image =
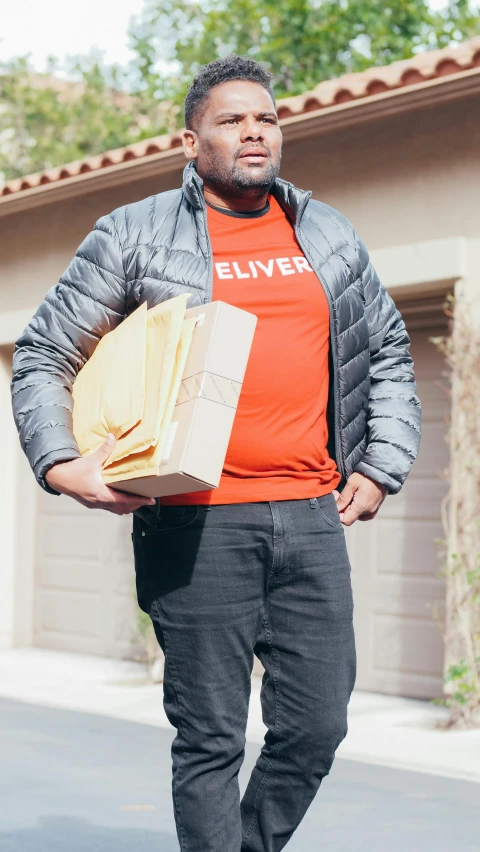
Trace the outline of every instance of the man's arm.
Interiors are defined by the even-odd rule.
[[[50,494],[67,493],[91,507],[108,508],[119,513],[153,501],[116,492],[104,486],[101,477],[101,460],[113,450],[114,440],[92,458],[82,458],[72,430],[72,413],[73,407],[72,386],[78,372],[92,354],[102,336],[116,327],[124,318],[126,311],[126,287],[121,248],[114,220],[110,215],[98,220],[78,249],[74,258],[57,284],[49,290],[34,316],[15,344],[11,387],[13,412],[21,444],[39,484]],[[52,477],[61,490],[48,484],[45,477],[52,468]]]
[[[370,260],[365,245],[356,237],[362,271],[362,281],[365,297],[365,313],[369,329],[370,351],[370,387],[367,424],[367,450],[336,501],[343,522],[348,526],[357,519],[368,520],[374,518],[388,492],[394,494],[400,490],[417,455],[420,442],[421,405],[417,396],[412,360],[409,350],[410,341],[404,322],[391,297],[380,280]]]
[[[410,341],[404,322],[391,297],[379,279],[363,243],[357,238],[359,252],[363,270],[362,279],[365,296],[365,311],[370,337],[370,388],[367,425],[368,433],[368,449],[355,469],[388,488],[390,493],[397,493],[401,488],[418,453],[421,434],[421,405],[417,395],[412,358],[409,351]]]

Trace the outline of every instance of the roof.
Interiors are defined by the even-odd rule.
[[[405,87],[415,87],[443,77],[448,77],[480,67],[480,35],[457,46],[434,51],[425,51],[405,60],[395,62],[387,66],[373,67],[363,72],[342,75],[338,78],[321,82],[316,88],[301,95],[280,100],[277,104],[278,117],[282,120],[358,100],[373,99],[380,95]],[[182,146],[182,131],[155,137],[78,161],[8,181],[0,192],[0,196],[8,196],[84,174],[103,170],[128,161],[148,158],[163,152],[171,151]]]

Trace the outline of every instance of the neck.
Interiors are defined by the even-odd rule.
[[[205,186],[204,189],[204,196],[206,201],[215,206],[238,212],[248,212],[263,209],[267,203],[268,199],[268,192],[262,191],[262,195],[236,197],[228,196],[221,194]]]

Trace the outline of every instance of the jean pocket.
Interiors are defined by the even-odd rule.
[[[340,517],[335,498],[332,493],[317,498],[317,505],[321,515],[328,525],[335,528],[343,527]]]
[[[145,526],[143,530],[143,535],[147,536],[158,535],[164,533],[174,532],[178,530],[182,530],[194,524],[198,519],[200,512],[200,506],[162,506],[160,512],[160,516],[154,525]]]

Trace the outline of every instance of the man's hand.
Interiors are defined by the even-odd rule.
[[[116,443],[115,437],[109,433],[105,442],[96,452],[84,457],[56,464],[48,470],[45,478],[49,486],[64,494],[73,498],[88,508],[97,509],[104,509],[119,515],[128,514],[145,505],[155,505],[155,499],[128,494],[105,485],[101,476],[102,464],[112,452]]]
[[[335,497],[341,521],[346,526],[350,526],[357,520],[366,521],[374,518],[388,493],[388,489],[361,473],[352,473],[348,479],[342,492],[333,491]]]

